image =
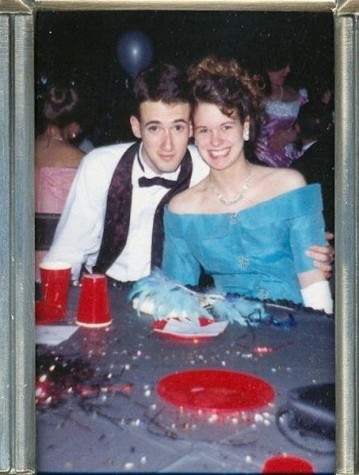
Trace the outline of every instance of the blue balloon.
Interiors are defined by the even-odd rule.
[[[153,47],[150,38],[143,32],[135,30],[131,30],[123,34],[119,39],[117,45],[117,54],[119,62],[125,71],[133,78],[137,76],[141,71],[151,64],[153,57]]]

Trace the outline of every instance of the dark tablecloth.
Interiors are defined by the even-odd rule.
[[[242,327],[235,323],[229,324],[224,333],[214,338],[201,341],[171,339],[154,333],[151,329],[152,317],[144,315],[138,316],[126,299],[126,292],[111,288],[110,298],[113,321],[109,327],[99,329],[79,328],[70,339],[56,346],[37,345],[38,370],[48,382],[62,377],[61,401],[56,405],[56,393],[51,402],[39,404],[37,412],[37,467],[40,472],[110,473],[127,472],[165,472],[260,473],[263,462],[270,456],[280,453],[294,454],[303,457],[312,463],[316,473],[335,473],[334,442],[289,428],[284,418],[284,432],[279,430],[275,417],[286,403],[288,393],[291,389],[307,385],[334,382],[334,320],[315,312],[297,311],[292,313],[296,324],[287,328],[268,325],[251,328]],[[266,406],[252,412],[216,415],[182,409],[161,400],[156,391],[156,383],[165,375],[183,370],[213,368],[249,373],[264,379],[275,388],[275,399]],[[72,287],[68,315],[65,321],[53,325],[74,324],[78,299],[78,289]],[[288,314],[284,312],[275,316],[286,321]]]

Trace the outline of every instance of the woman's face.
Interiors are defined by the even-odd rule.
[[[208,103],[200,103],[196,108],[193,115],[194,138],[199,151],[202,157],[211,168],[220,170],[229,168],[240,159],[244,159],[244,141],[249,139],[249,122],[247,121],[242,125],[237,114],[230,117],[222,113],[216,105]]]
[[[276,87],[283,86],[286,79],[286,78],[290,72],[290,67],[291,66],[287,65],[286,66],[278,70],[272,71],[267,71],[270,83],[271,83],[272,87]]]

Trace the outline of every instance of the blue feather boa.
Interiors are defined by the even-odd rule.
[[[196,292],[166,277],[160,269],[155,269],[149,276],[141,279],[134,284],[128,295],[128,301],[133,301],[138,314],[147,307],[155,320],[162,320],[176,317],[181,320],[189,320],[198,322],[198,317],[203,316],[212,319],[226,320],[231,323],[235,322],[243,326],[257,326],[261,323],[270,321],[271,315],[265,308],[263,302],[251,300],[231,294],[222,294],[214,289],[207,292]]]

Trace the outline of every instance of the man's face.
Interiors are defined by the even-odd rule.
[[[187,103],[180,103],[168,104],[161,102],[145,101],[140,106],[140,119],[132,115],[130,120],[132,131],[135,137],[142,139],[143,145],[143,153],[142,158],[149,167],[158,174],[172,172],[178,168],[184,158],[189,138],[192,133],[192,128],[190,120],[190,105]]]

